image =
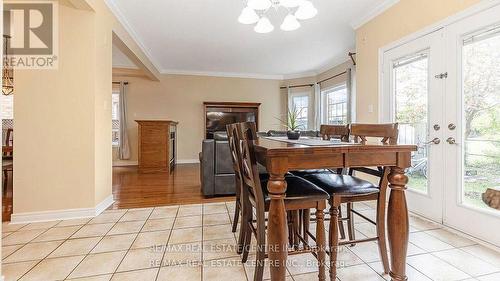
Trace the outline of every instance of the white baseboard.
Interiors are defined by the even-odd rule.
[[[115,161],[114,160],[112,166],[115,167],[121,167],[132,166],[136,166],[138,165],[138,161],[119,160],[118,160]]]
[[[110,195],[103,200],[103,201],[96,205],[95,209],[94,207],[95,212],[94,215],[97,216],[100,214],[114,203],[113,194],[110,194]]]
[[[11,223],[15,224],[25,223],[42,222],[60,220],[76,219],[83,218],[91,218],[97,216],[110,206],[114,202],[113,195],[110,195],[97,205],[93,208],[86,208],[72,209],[49,211],[34,212],[18,213],[13,213],[11,217]]]
[[[180,159],[175,163],[180,164],[192,164],[199,163],[199,159]]]

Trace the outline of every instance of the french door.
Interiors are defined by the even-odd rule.
[[[400,122],[399,142],[416,144],[420,149],[412,155],[412,166],[407,172],[409,176],[408,193],[408,203],[410,210],[436,221],[455,228],[496,245],[500,245],[500,237],[496,230],[500,229],[500,210],[488,206],[482,199],[483,193],[489,188],[500,188],[500,16],[500,5],[446,26],[439,30],[385,52],[383,68],[382,121]]]
[[[500,6],[498,6],[453,24],[447,30],[445,43],[448,53],[446,59],[449,76],[446,82],[447,95],[446,116],[447,129],[445,150],[447,170],[444,223],[500,246],[500,236],[497,232],[500,228],[500,210],[492,208],[485,204],[481,197],[487,188],[498,188],[500,184]]]
[[[444,102],[444,81],[433,76],[437,73],[443,72],[445,66],[442,42],[443,38],[443,31],[437,31],[432,34],[425,36],[393,49],[384,54],[384,93],[390,93],[384,96],[381,102],[381,111],[385,113],[382,122],[399,122],[399,142],[405,144],[414,144],[418,145],[418,151],[413,153],[411,161],[412,167],[406,171],[409,177],[408,190],[408,206],[412,211],[436,221],[442,221],[443,175],[444,169],[442,140],[444,136],[442,131],[444,115],[442,110]]]

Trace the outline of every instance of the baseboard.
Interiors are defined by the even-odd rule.
[[[95,209],[94,207],[95,212],[95,216],[97,216],[100,214],[114,203],[113,194],[110,194],[110,195],[103,200],[103,201],[96,205]]]
[[[194,164],[199,163],[199,159],[180,159],[175,162],[178,164]]]
[[[17,213],[13,213],[11,217],[11,223],[15,224],[25,223],[42,222],[60,220],[76,219],[83,218],[91,218],[97,216],[110,206],[114,202],[113,195],[110,195],[97,205],[93,208],[86,208],[72,209],[49,211],[35,212]]]
[[[112,165],[114,167],[121,167],[132,166],[136,166],[138,165],[138,161],[134,161],[120,160],[116,160],[118,161],[114,161]]]

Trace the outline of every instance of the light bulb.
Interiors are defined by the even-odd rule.
[[[280,0],[280,5],[281,5],[288,8],[294,8],[298,6],[299,6],[301,1],[299,0]]]
[[[271,23],[267,17],[262,17],[258,22],[254,28],[254,31],[258,33],[268,33],[273,31],[274,30],[274,26]]]
[[[238,19],[239,22],[243,24],[254,24],[258,22],[259,21],[259,17],[255,11],[249,7],[245,7],[240,15]]]
[[[300,28],[301,25],[297,19],[294,15],[289,14],[289,15],[286,16],[280,28],[285,31],[292,31],[297,29]]]
[[[297,19],[304,20],[313,18],[318,12],[318,10],[313,6],[312,2],[308,1],[302,1],[295,15]]]
[[[249,0],[247,6],[255,10],[265,10],[271,7],[272,5],[272,3],[268,0]]]

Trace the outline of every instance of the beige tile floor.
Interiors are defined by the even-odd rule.
[[[209,281],[229,280],[233,281],[252,280],[254,267],[251,258],[247,264],[242,265],[235,250],[236,236],[230,232],[234,203],[214,203],[201,205],[190,205],[124,210],[110,210],[93,219],[82,219],[22,225],[4,224],[2,236],[2,272],[7,280],[36,280],[40,281],[63,280],[97,281],[112,280],[198,280]],[[411,216],[409,253],[407,269],[409,280],[500,280],[500,253],[485,247],[416,216]],[[345,281],[389,280],[389,276],[383,273],[376,242],[341,248],[338,263],[338,280]],[[308,281],[318,279],[312,254],[289,256],[287,280]],[[374,236],[375,227],[356,217],[356,237]],[[355,206],[365,215],[373,217],[375,213],[371,205],[360,203]],[[265,278],[270,278],[269,271],[266,267]]]

